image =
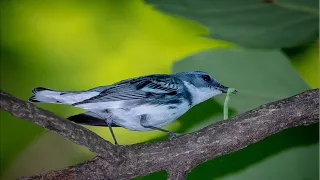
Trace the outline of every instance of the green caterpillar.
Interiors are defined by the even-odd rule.
[[[227,120],[228,118],[228,104],[231,94],[232,94],[237,91],[233,88],[228,88],[227,94],[224,102],[224,120]]]

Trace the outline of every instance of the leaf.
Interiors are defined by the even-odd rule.
[[[300,75],[309,86],[313,88],[319,87],[319,80],[318,76],[319,70],[319,41],[314,42],[314,43],[301,46],[284,50],[284,51],[289,57],[291,61],[291,62]]]
[[[190,19],[204,25],[210,29],[210,37],[235,43],[241,46],[263,48],[275,48],[292,47],[318,39],[318,35],[319,5],[317,0],[311,0],[307,1],[303,0],[258,0],[254,1],[250,0],[188,0],[146,0],[146,2],[154,4],[160,10],[173,15]]]

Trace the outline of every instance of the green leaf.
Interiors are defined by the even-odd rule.
[[[248,47],[271,48],[276,48],[291,47],[318,39],[318,26],[319,14],[318,10],[319,5],[317,0],[266,0],[258,0],[254,1],[250,0],[192,0],[188,1],[184,0],[146,0],[146,2],[154,4],[162,11],[174,15],[187,18],[200,23],[204,25],[210,29],[210,37],[236,43],[236,44]]]
[[[283,50],[289,57],[291,61],[291,62],[300,75],[309,86],[313,88],[319,87],[319,80],[318,76],[319,70],[319,41],[314,42],[314,43],[301,46]]]

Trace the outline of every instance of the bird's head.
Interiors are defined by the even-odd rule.
[[[191,72],[187,72],[177,73],[176,76],[183,81],[185,85],[190,93],[192,97],[194,105],[202,102],[212,97],[222,93],[227,93],[228,87],[225,86],[219,83],[214,77],[209,74],[205,72],[199,71],[189,71]]]

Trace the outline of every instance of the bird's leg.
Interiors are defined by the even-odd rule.
[[[108,127],[110,131],[113,138],[115,144],[118,145],[117,141],[112,128],[112,122],[110,122],[107,120],[104,121],[108,124]]]
[[[113,138],[115,146],[116,145],[118,145],[117,141],[114,134],[112,127],[112,120],[109,120],[104,118],[98,114],[97,113],[93,113],[95,114],[102,119],[104,119],[105,123],[107,124]]]
[[[147,117],[145,114],[141,116],[140,122],[141,126],[146,127],[144,128],[149,128],[155,130],[157,130],[168,133],[169,135],[169,140],[171,140],[176,137],[180,135],[181,134],[177,133],[164,129],[148,125],[147,121]]]
[[[98,115],[96,116],[100,117],[100,119],[103,119],[108,126],[109,129],[113,138],[115,144],[118,145],[117,141],[114,134],[112,127],[112,120],[106,119],[98,114],[96,113],[93,114]]]

